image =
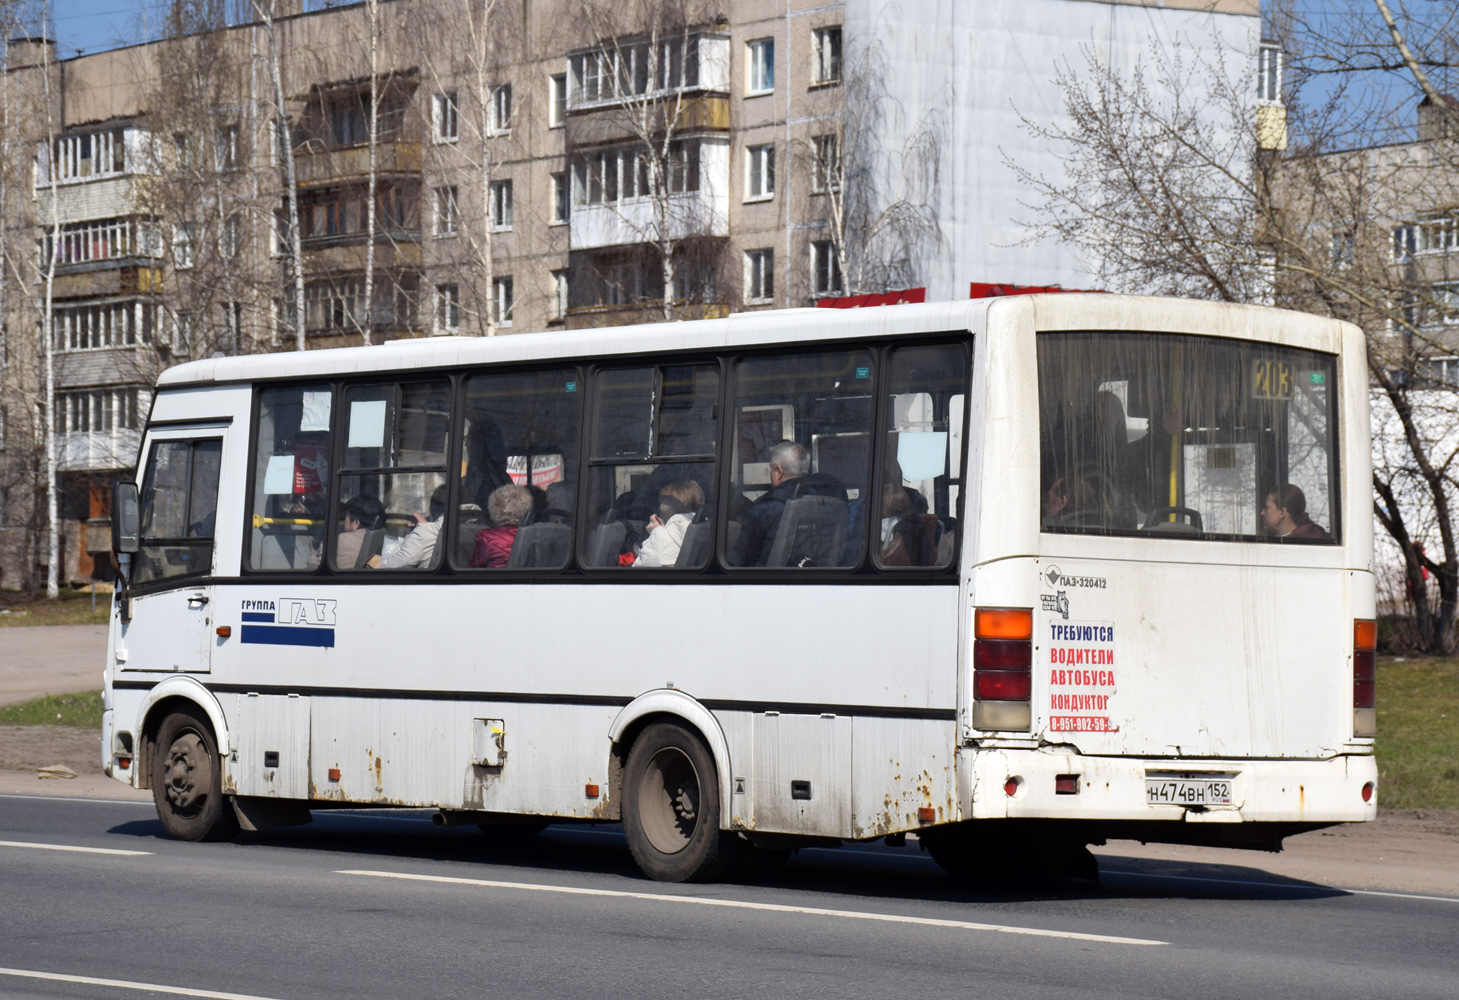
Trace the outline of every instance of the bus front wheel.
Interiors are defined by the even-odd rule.
[[[736,835],[722,831],[719,785],[714,759],[699,736],[675,724],[659,723],[648,726],[634,743],[626,761],[623,780],[623,825],[631,853],[641,870],[656,881],[716,881],[733,871],[743,852],[743,843]]]
[[[183,708],[168,715],[160,726],[153,756],[152,792],[158,815],[168,834],[177,839],[191,841],[231,839],[239,829],[235,813],[222,792],[222,770],[215,737],[210,725],[200,712]]]

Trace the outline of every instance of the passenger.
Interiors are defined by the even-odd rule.
[[[446,488],[444,484],[436,488],[429,502],[429,513],[427,518],[416,512],[417,524],[392,552],[385,556],[372,558],[368,564],[373,568],[385,568],[430,569],[433,561],[438,537],[442,526],[446,500]]]
[[[939,523],[935,515],[918,512],[912,496],[921,494],[894,483],[889,483],[883,486],[880,534],[880,561],[885,566],[930,566],[936,564]]]
[[[1082,476],[1069,475],[1057,478],[1045,494],[1043,505],[1043,525],[1048,526],[1098,526],[1102,521],[1098,496],[1095,490]]]
[[[775,538],[775,532],[786,503],[797,496],[808,495],[831,496],[846,502],[847,497],[845,487],[824,472],[809,476],[811,460],[809,449],[794,441],[784,440],[771,447],[768,459],[771,488],[751,505],[745,515],[739,539],[731,558],[731,565],[750,566],[765,565]]]
[[[637,567],[659,567],[675,565],[688,527],[692,524],[697,511],[704,506],[705,498],[702,488],[694,480],[674,480],[664,485],[659,495],[659,509],[648,520],[648,535],[633,565]]]
[[[506,566],[520,524],[532,508],[532,495],[525,486],[509,484],[497,488],[489,495],[487,512],[494,526],[480,530],[475,537],[475,547],[469,564],[474,567],[498,568]]]
[[[344,515],[344,530],[338,535],[336,551],[336,565],[343,569],[356,568],[362,548],[370,531],[379,527],[383,511],[383,505],[373,497],[356,496],[346,503]]]
[[[1313,539],[1328,539],[1328,533],[1312,521],[1306,512],[1306,500],[1303,491],[1295,485],[1289,483],[1268,494],[1261,513],[1265,527],[1272,534],[1280,538]]]
[[[572,524],[575,504],[575,490],[573,484],[563,481],[557,481],[548,485],[546,489],[547,504],[541,515],[540,519],[550,523]]]

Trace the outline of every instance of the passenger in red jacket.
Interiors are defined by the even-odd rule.
[[[531,492],[524,486],[509,484],[496,488],[487,500],[488,514],[494,525],[478,532],[475,538],[475,548],[469,564],[473,567],[498,568],[506,566],[520,524],[532,507]]]

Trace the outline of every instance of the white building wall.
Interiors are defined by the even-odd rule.
[[[887,118],[883,150],[899,151],[908,132],[931,107],[943,109],[949,129],[942,164],[942,204],[939,216],[948,248],[942,268],[927,268],[929,299],[965,298],[972,280],[1090,287],[1099,266],[1049,238],[1031,242],[1034,196],[1004,162],[1005,156],[1050,179],[1061,176],[1061,165],[1042,140],[1029,135],[1020,116],[1054,127],[1068,122],[1055,76],[1063,65],[1085,74],[1085,48],[1127,73],[1141,61],[1150,67],[1153,43],[1172,55],[1178,42],[1186,66],[1201,60],[1240,81],[1251,74],[1260,31],[1259,16],[1087,0],[917,0],[847,0],[845,21],[848,46],[873,38],[885,48],[887,93],[900,108]],[[1187,91],[1183,101],[1201,101],[1201,95]],[[1254,117],[1256,100],[1254,81],[1249,88]]]

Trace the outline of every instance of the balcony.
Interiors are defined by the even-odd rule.
[[[59,435],[59,467],[62,472],[98,471],[130,468],[137,462],[141,440],[141,431],[128,429],[113,429],[104,431],[74,432]]]
[[[369,148],[367,144],[336,148],[321,148],[316,139],[295,156],[296,182],[301,186],[338,182],[347,179],[369,177]],[[422,169],[421,144],[417,141],[382,141],[376,145],[376,175],[405,174],[419,174]]]
[[[566,141],[570,148],[610,143],[628,138],[641,138],[631,120],[635,108],[615,103],[610,103],[585,110],[571,112],[567,120]],[[685,95],[671,126],[676,134],[709,131],[728,131],[730,127],[730,102],[727,96],[715,94]],[[673,96],[663,98],[664,104],[650,109],[655,114],[667,116],[673,108]]]

